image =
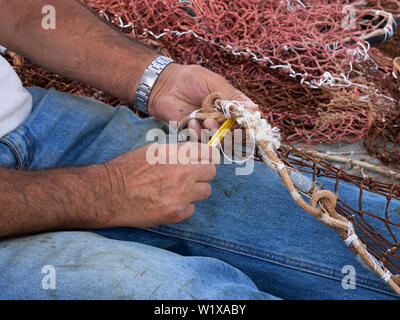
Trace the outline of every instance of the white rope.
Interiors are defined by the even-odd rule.
[[[230,101],[218,99],[215,102],[214,108],[223,112],[224,116],[229,119],[230,118],[232,118],[232,112],[234,112],[230,108],[235,107],[238,109],[242,109],[244,114],[245,119],[247,116],[245,110],[244,105],[248,105],[251,103],[235,101]],[[256,147],[256,139],[253,132],[250,128],[250,125],[249,128],[249,132],[253,142],[252,151],[249,157],[244,158],[246,159],[240,160],[236,160],[227,156],[227,155],[223,149],[220,140],[218,140],[218,143],[220,147],[220,149],[223,155],[227,160],[237,164],[242,164],[246,162],[252,158],[254,156]],[[248,125],[250,124],[247,121]],[[240,115],[238,114],[236,113],[236,115]]]
[[[382,278],[384,282],[387,282],[391,279],[392,275],[392,274],[388,269],[383,276],[382,277]]]
[[[267,142],[270,149],[279,149],[280,145],[281,136],[278,128],[274,127],[274,128],[269,124],[267,120],[261,117],[261,113],[258,111],[251,113],[242,106],[239,106],[241,116],[236,119],[237,123],[242,126],[246,124],[248,129],[256,142],[263,141]]]
[[[250,56],[253,61],[258,62],[265,62],[269,63],[271,69],[284,69],[289,71],[289,76],[293,78],[301,77],[301,82],[307,85],[311,88],[320,88],[325,85],[333,87],[348,87],[354,85],[362,85],[351,81],[348,76],[347,76],[342,73],[337,77],[333,76],[330,72],[325,72],[319,80],[312,79],[311,81],[306,80],[309,74],[305,73],[303,74],[295,71],[289,63],[276,65],[268,56],[260,56],[248,49],[244,49],[239,51],[235,50],[231,45],[224,45],[215,43],[214,41],[205,39],[192,30],[182,31],[184,32],[172,31],[168,29],[164,29],[163,32],[157,35],[145,28],[142,35],[148,34],[158,40],[168,34],[174,35],[180,37],[189,34],[193,35],[198,40],[215,45],[223,50],[236,56],[242,56],[240,55]],[[369,59],[372,60],[368,53],[370,46],[368,42],[364,45],[360,42],[357,43],[358,48],[354,49],[354,56],[365,61]]]
[[[286,168],[285,164],[283,163],[278,163],[277,166],[277,171],[279,171],[279,172],[283,170],[285,168]]]
[[[228,157],[228,155],[227,155],[222,147],[221,141],[218,138],[218,144],[220,148],[221,152],[225,158],[229,161],[233,163],[240,164],[242,164],[246,162],[252,158],[254,154],[255,150],[255,144],[254,146],[251,155],[242,160],[236,160],[232,158]]]
[[[277,65],[267,56],[260,56],[248,49],[244,49],[239,51],[235,50],[231,45],[223,45],[215,43],[214,41],[205,39],[192,30],[183,31],[183,32],[169,30],[164,28],[163,32],[157,35],[148,29],[143,29],[143,35],[148,34],[158,40],[168,34],[174,35],[180,37],[189,34],[193,35],[198,40],[206,42],[215,45],[223,50],[236,56],[249,55],[254,62],[266,62],[270,64],[270,68],[275,69],[284,69],[289,71],[289,76],[293,78],[301,77],[301,82],[307,85],[311,88],[319,88],[324,85],[328,85],[334,87],[347,87],[356,84],[349,80],[348,76],[341,73],[339,77],[335,77],[329,72],[325,72],[319,81],[314,79],[307,81],[308,74],[306,73],[302,74],[295,71],[289,63]],[[362,46],[363,50],[355,50],[355,53],[362,54],[363,51],[365,52],[365,46]],[[361,58],[365,60],[369,57],[361,56]]]
[[[221,107],[221,111],[222,111],[225,117],[229,119],[232,118],[231,113],[231,107],[234,106],[238,106],[239,104],[239,102],[235,101],[231,101],[221,100],[219,99],[215,101],[216,104],[220,103]]]
[[[357,247],[360,243],[360,242],[358,239],[358,237],[354,231],[354,228],[352,222],[349,221],[348,226],[348,238],[344,240],[345,244],[348,246],[350,246],[352,244]]]
[[[166,27],[161,34],[155,34],[150,30],[145,28],[142,35],[144,36],[147,34],[156,39],[160,39],[168,34],[174,35],[177,37],[181,37],[190,34],[198,40],[208,43],[236,56],[250,56],[254,62],[267,62],[270,66],[271,69],[281,69],[288,70],[290,78],[296,78],[300,77],[300,84],[306,84],[309,88],[318,89],[326,85],[332,87],[348,87],[355,86],[365,88],[365,86],[356,82],[350,80],[350,72],[346,75],[342,73],[337,76],[333,76],[330,72],[325,72],[318,81],[317,79],[307,80],[309,76],[305,71],[303,74],[295,71],[289,63],[277,65],[267,56],[258,56],[257,54],[246,48],[239,51],[235,50],[231,45],[223,45],[215,42],[215,41],[206,39],[192,30],[183,31],[183,32],[171,30]],[[349,52],[352,51],[356,61],[364,60],[362,61],[371,60],[378,67],[375,61],[370,56],[368,53],[370,49],[370,45],[367,41],[365,45],[358,41],[356,49],[347,49]],[[388,22],[384,29],[386,37],[394,35],[394,30],[393,25],[397,26],[392,14],[384,11],[382,13],[386,14]],[[119,27],[123,28],[127,28],[131,27],[134,33],[135,24],[131,22],[124,24],[121,18],[117,15],[111,20],[105,12],[101,11],[100,13],[110,22],[114,23],[118,16]],[[392,101],[395,100],[382,94],[377,93],[379,96]],[[371,33],[360,37],[362,40],[363,36],[367,38],[375,34]],[[300,0],[296,1],[301,5],[305,5]],[[352,70],[352,62],[350,59],[349,64]],[[339,47],[337,50],[341,50]]]
[[[350,235],[346,240],[344,240],[347,246],[351,246],[349,245],[356,241],[358,241],[358,236],[355,234]]]
[[[190,119],[195,119],[198,112],[200,112],[200,109],[193,111],[189,116]]]
[[[226,155],[221,145],[221,150],[225,158],[234,163],[244,163],[253,157],[255,153],[256,143],[262,140],[268,143],[268,147],[272,149],[273,147],[279,150],[281,137],[278,128],[272,128],[266,119],[262,119],[260,111],[250,112],[245,107],[253,104],[254,103],[236,101],[222,100],[219,99],[215,101],[214,108],[223,112],[226,118],[232,118],[233,112],[237,116],[236,121],[239,125],[243,126],[245,123],[253,142],[252,152],[249,157],[243,160],[236,160],[232,159]]]

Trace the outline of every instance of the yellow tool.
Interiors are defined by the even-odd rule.
[[[218,130],[211,139],[208,144],[209,146],[213,147],[217,147],[220,142],[224,137],[230,130],[233,126],[235,124],[236,120],[231,118],[231,119],[226,120],[224,123]]]

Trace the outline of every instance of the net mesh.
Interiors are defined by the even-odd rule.
[[[362,177],[349,174],[342,169],[334,166],[326,161],[318,160],[297,149],[289,147],[282,147],[279,152],[281,159],[288,165],[312,176],[314,182],[318,182],[319,178],[324,177],[330,179],[334,182],[334,187],[332,191],[336,194],[341,194],[341,189],[340,181],[345,181],[359,188],[360,191],[358,195],[359,200],[357,207],[351,207],[346,202],[339,198],[336,207],[336,212],[353,223],[358,236],[367,247],[369,252],[379,261],[395,275],[400,275],[400,256],[399,254],[400,244],[398,235],[400,230],[400,220],[395,217],[400,207],[391,206],[391,201],[400,200],[400,186],[394,183],[390,184],[382,183],[368,177]],[[363,206],[363,195],[371,193],[387,198],[386,203],[380,213],[373,213]],[[387,230],[381,232],[385,226]]]

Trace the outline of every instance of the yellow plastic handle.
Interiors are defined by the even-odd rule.
[[[230,130],[232,128],[236,121],[235,119],[229,119],[224,122],[224,123],[218,130],[211,139],[208,144],[209,146],[213,147],[217,147],[220,142]]]

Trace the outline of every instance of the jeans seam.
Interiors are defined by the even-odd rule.
[[[4,138],[0,138],[0,142],[2,142],[8,146],[10,148],[17,160],[17,167],[18,169],[22,167],[22,158],[18,150],[12,142],[6,138],[2,137]]]
[[[257,259],[284,266],[285,267],[294,269],[314,274],[336,280],[341,281],[341,278],[334,275],[342,272],[328,267],[315,265],[305,261],[284,257],[256,248],[218,238],[197,233],[192,231],[182,230],[178,228],[174,228],[162,226],[157,229],[142,229],[168,236],[174,236],[178,238],[214,247],[218,249],[226,250],[234,253],[241,254]],[[382,288],[382,282],[375,280],[366,278],[362,276],[357,276],[357,285],[393,296],[398,296],[391,292]],[[293,261],[293,265],[289,263]]]
[[[31,135],[28,130],[27,130],[24,136],[22,136],[28,146],[28,151],[27,160],[25,166],[25,167],[29,167],[32,164],[35,150],[35,144],[33,139]]]

